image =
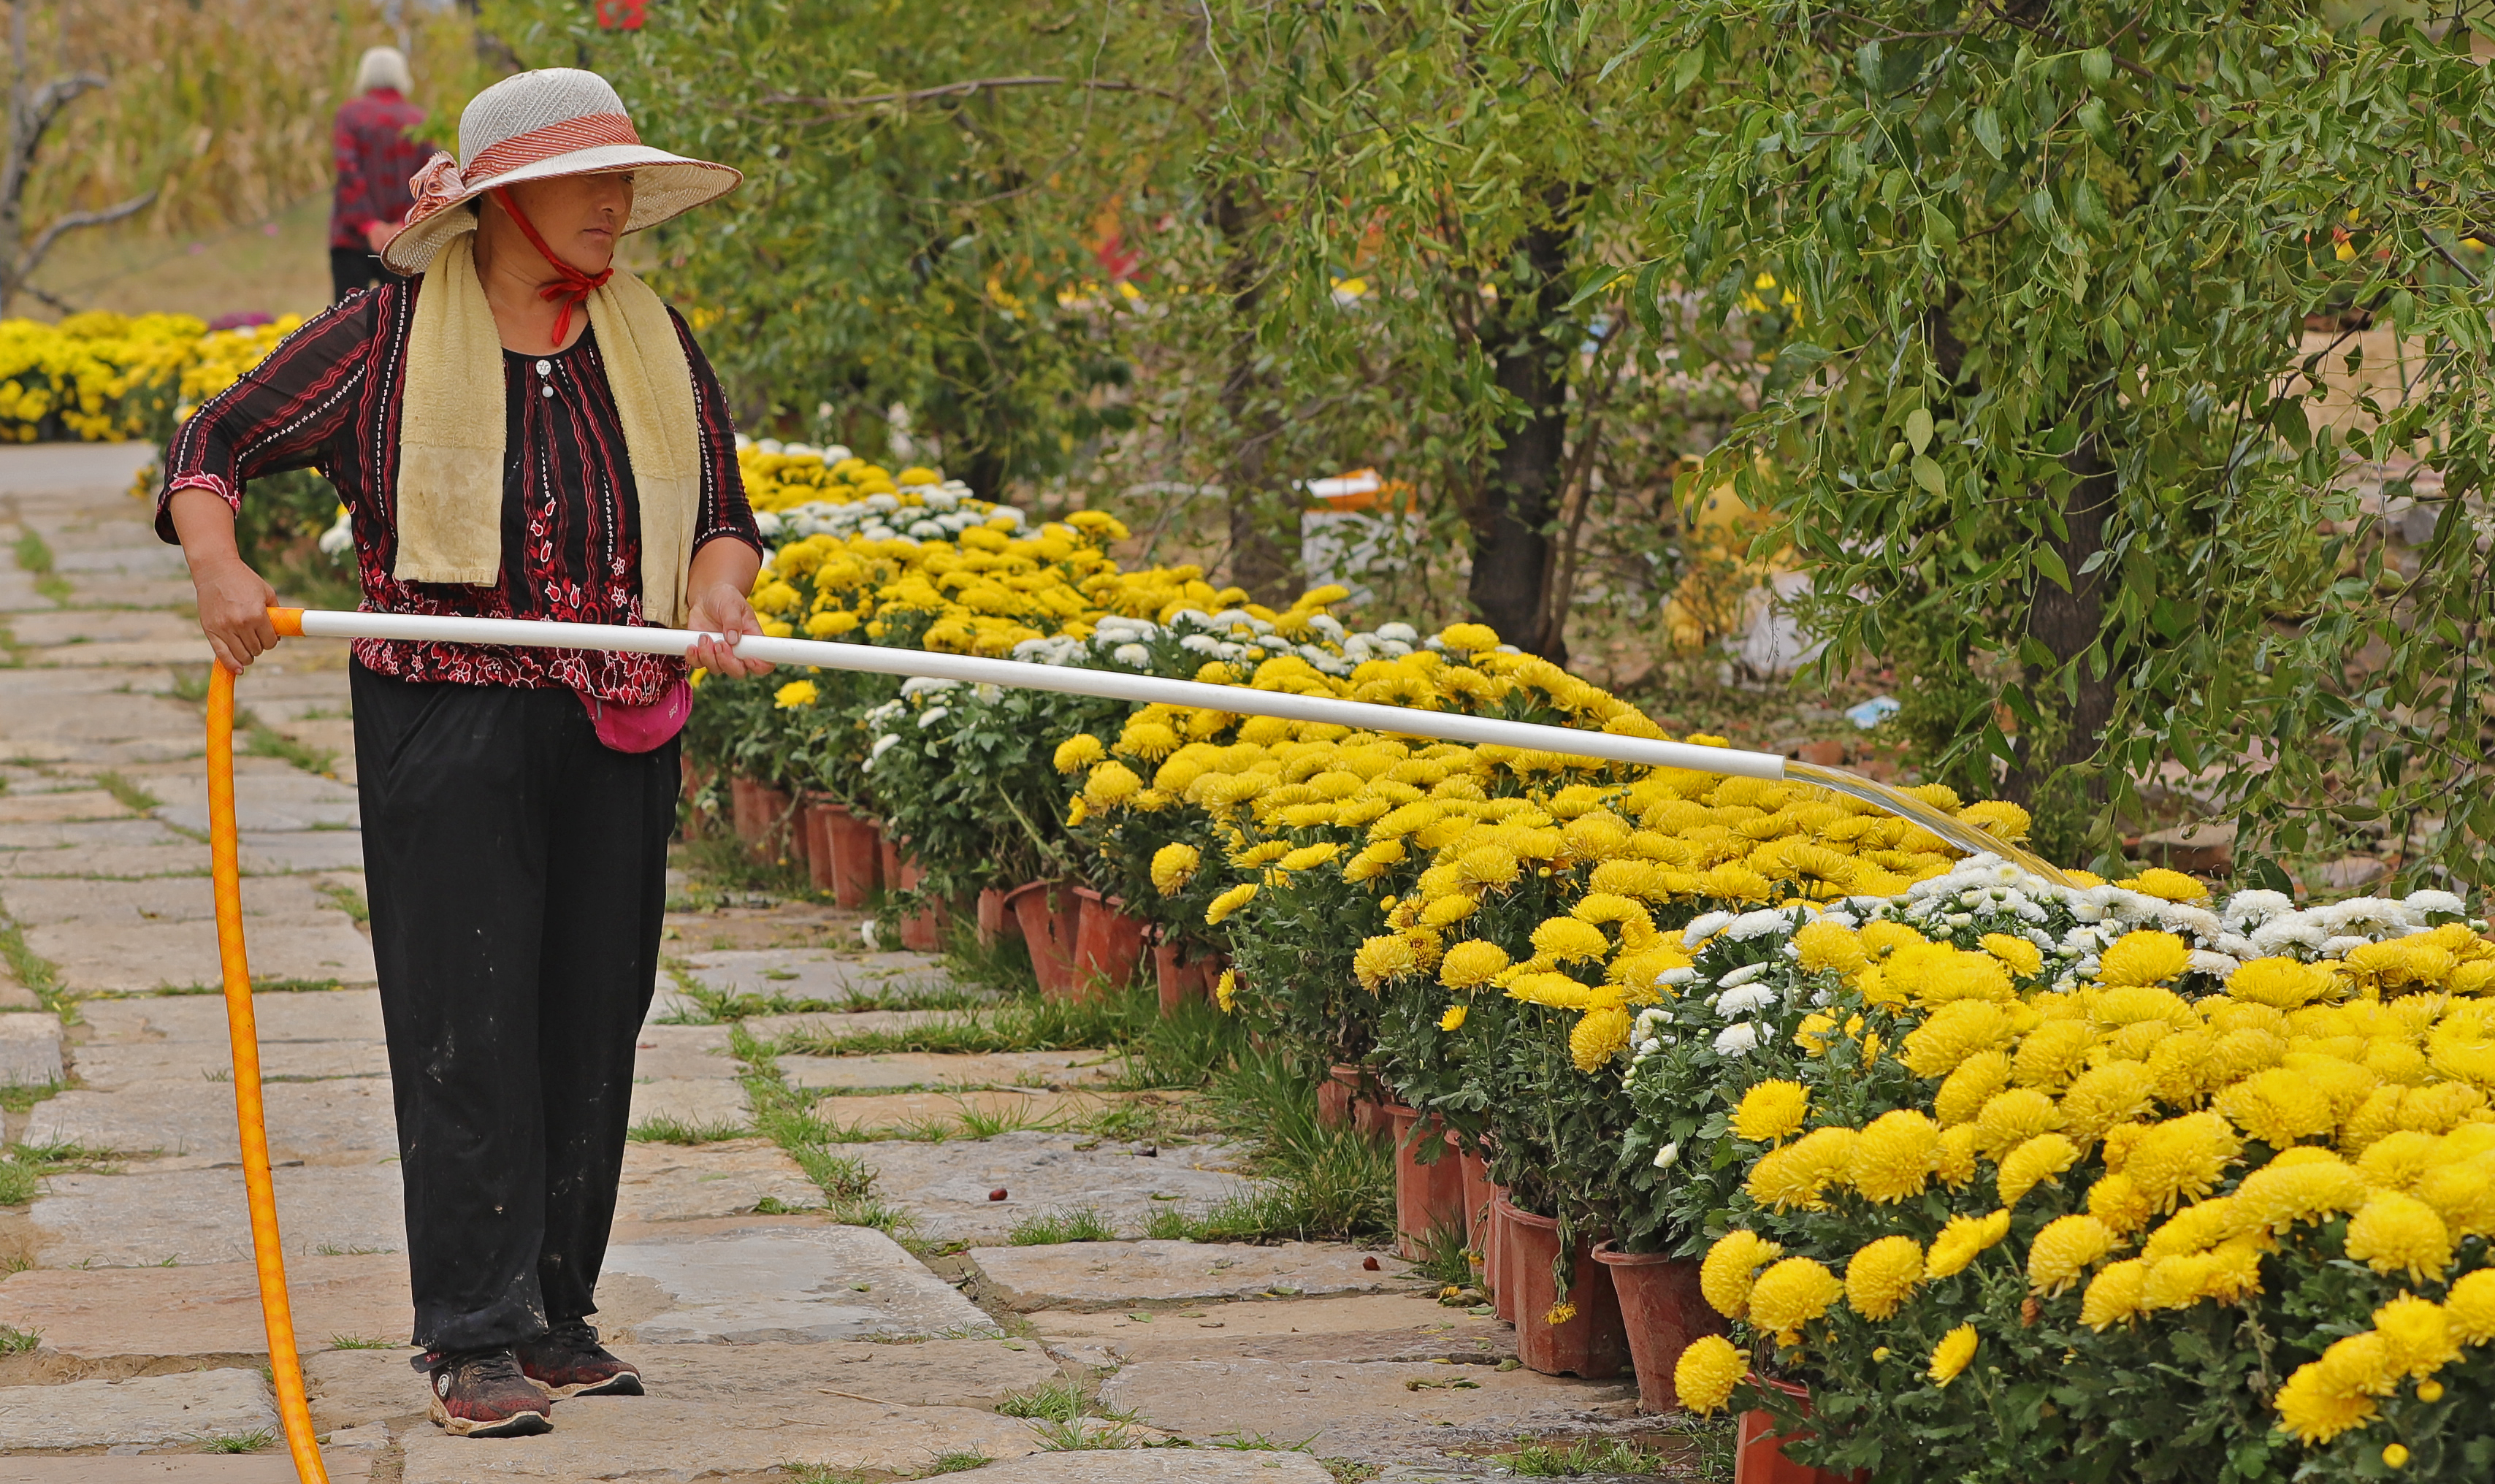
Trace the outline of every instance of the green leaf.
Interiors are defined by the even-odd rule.
[[[2096,46],[2084,52],[2080,59],[2081,76],[2091,89],[2104,87],[2111,78],[2114,69],[2114,60],[2110,49]]]
[[[2041,543],[2030,550],[2031,561],[2047,577],[2066,592],[2072,591],[2073,583],[2066,562],[2058,550],[2050,543]]]
[[[1904,422],[1905,437],[1914,453],[1920,455],[1925,452],[1933,433],[1933,422],[1929,410],[1919,407],[1908,414]]]
[[[1915,483],[1935,497],[1945,497],[1947,488],[1945,475],[1939,464],[1926,455],[1917,453],[1910,466],[1911,476]]]
[[[2002,128],[1998,114],[1990,106],[1979,107],[1972,115],[1969,127],[1982,148],[1997,162],[2005,158],[2005,141]]]

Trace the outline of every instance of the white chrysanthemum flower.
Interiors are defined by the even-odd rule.
[[[949,715],[949,708],[941,705],[929,708],[920,714],[917,720],[917,727],[923,730],[939,722]]]
[[[2169,904],[2156,914],[2157,923],[2168,931],[2192,937],[2204,942],[2213,941],[2225,931],[2219,915],[2206,910],[2180,904]]]
[[[1679,1143],[1676,1141],[1667,1143],[1659,1149],[1653,1158],[1653,1167],[1659,1169],[1668,1168],[1677,1161],[1679,1152]]]
[[[2344,958],[2347,954],[2375,941],[2367,936],[2342,935],[2329,938],[2321,944],[2319,951],[2323,958]]]
[[[1373,632],[1379,640],[1401,642],[1408,645],[1417,642],[1419,635],[1417,630],[1407,623],[1400,622],[1392,622],[1380,626]]]
[[[2247,937],[2256,949],[2256,956],[2274,956],[2290,954],[2298,949],[2317,951],[2331,936],[2329,927],[2311,912],[2291,912],[2274,916],[2254,929]]]
[[[955,680],[922,676],[913,676],[904,679],[900,694],[906,698],[912,698],[925,695],[946,691],[954,688],[961,683]]]
[[[2447,891],[2428,889],[2412,893],[2404,903],[2412,923],[2424,926],[2431,915],[2467,916],[2467,906],[2461,897]]]
[[[2240,960],[2263,956],[2261,947],[2250,938],[2238,933],[2222,933],[2212,942],[2211,946],[2216,952]]]
[[[2188,956],[2188,967],[2191,972],[2205,974],[2224,979],[2232,975],[2240,966],[2239,960],[2228,954],[2203,950],[2192,950]]]
[[[1779,998],[1775,989],[1770,985],[1751,983],[1726,990],[1715,998],[1715,1007],[1719,1014],[1729,1017],[1752,1014],[1775,1005]]]
[[[1151,660],[1150,652],[1143,644],[1130,642],[1118,645],[1112,652],[1112,658],[1118,662],[1132,667],[1141,668],[1147,666]]]
[[[1770,966],[1766,962],[1742,966],[1731,971],[1720,977],[1717,982],[1719,990],[1730,989],[1748,984],[1765,973]]]
[[[1694,948],[1734,919],[1734,913],[1720,910],[1703,914],[1691,921],[1683,931],[1683,947]]]
[[[2286,894],[2272,890],[2255,889],[2236,893],[2226,901],[2222,916],[2227,925],[2237,932],[2245,932],[2278,915],[2295,910],[2294,900]]]
[[[1783,912],[1776,910],[1759,910],[1733,917],[1723,927],[1723,936],[1734,941],[1748,941],[1771,934],[1790,934],[1795,926]]]
[[[1181,647],[1188,652],[1209,656],[1217,653],[1220,646],[1219,641],[1211,635],[1202,634],[1189,634],[1180,640]]]
[[[1664,970],[1656,975],[1655,983],[1658,987],[1667,986],[1678,986],[1689,983],[1697,977],[1697,972],[1694,968],[1686,966]]]
[[[1743,1021],[1727,1027],[1716,1036],[1711,1047],[1718,1056],[1737,1057],[1745,1055],[1756,1048],[1761,1039],[1756,1022]]]
[[[2404,903],[2380,897],[2360,897],[2315,909],[2309,913],[2338,935],[2373,938],[2405,936],[2410,924]]]
[[[902,740],[898,733],[886,733],[878,736],[872,745],[868,761],[870,765]]]

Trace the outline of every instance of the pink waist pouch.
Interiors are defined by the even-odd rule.
[[[645,754],[662,746],[680,732],[688,721],[692,702],[692,689],[683,678],[671,682],[656,701],[642,705],[621,703],[584,695],[580,696],[600,741],[610,750],[630,754]]]

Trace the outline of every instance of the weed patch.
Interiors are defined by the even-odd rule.
[[[126,808],[137,814],[149,814],[162,806],[162,800],[145,788],[115,771],[108,770],[95,776],[94,782],[109,793]]]
[[[1008,1245],[1019,1246],[1053,1245],[1081,1242],[1106,1242],[1118,1240],[1116,1232],[1100,1216],[1096,1208],[1085,1207],[1036,1214],[1020,1220],[1009,1228]]]

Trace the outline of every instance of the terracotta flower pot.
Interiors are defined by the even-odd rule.
[[[1071,999],[1076,989],[1073,955],[1079,905],[1071,888],[1053,882],[1033,881],[1005,893],[1004,906],[1014,913],[1043,994],[1056,999]]]
[[[767,864],[785,860],[791,853],[791,824],[795,802],[787,792],[740,776],[731,783],[738,836],[746,841],[755,859]]]
[[[1488,1255],[1489,1207],[1493,1192],[1487,1161],[1481,1155],[1467,1153],[1461,1156],[1460,1162],[1467,1246],[1473,1252]]]
[[[1317,1090],[1317,1120],[1321,1128],[1336,1128],[1349,1127],[1376,1141],[1393,1136],[1385,1112],[1386,1098],[1367,1068],[1357,1064],[1335,1064]]]
[[[1003,888],[990,887],[981,889],[976,900],[976,926],[979,943],[984,946],[993,946],[1006,938],[1020,939],[1021,935],[1020,925],[1012,910],[1006,906],[1007,894]]]
[[[757,786],[752,779],[732,774],[729,780],[729,824],[737,839],[749,845],[759,839],[762,828]]]
[[[1514,1323],[1517,1313],[1517,1289],[1506,1269],[1508,1252],[1507,1223],[1497,1213],[1509,1194],[1507,1188],[1487,1183],[1488,1199],[1482,1216],[1485,1282],[1491,1284],[1495,1318]]]
[[[833,890],[829,821],[832,812],[847,812],[829,793],[810,790],[799,796],[793,833],[798,843],[798,851],[806,866],[810,883],[817,892]]]
[[[933,952],[941,946],[941,930],[946,914],[939,903],[900,918],[897,925],[902,945],[914,951]],[[906,891],[913,888],[920,882],[923,874],[913,859],[903,854],[899,844],[887,837],[880,841],[880,864],[883,886],[889,891]]]
[[[1673,1370],[1687,1345],[1699,1337],[1728,1333],[1726,1320],[1705,1300],[1700,1288],[1700,1263],[1660,1253],[1626,1253],[1607,1242],[1597,1245],[1590,1254],[1610,1272],[1639,1383],[1641,1411],[1663,1412],[1679,1407]]]
[[[1776,1435],[1774,1414],[1761,1408],[1742,1412],[1738,1421],[1735,1484],[1861,1484],[1869,1477],[1866,1469],[1844,1473],[1803,1466],[1785,1457],[1782,1444],[1812,1436],[1805,1432]],[[1759,1384],[1774,1387],[1799,1403],[1805,1417],[1810,1413],[1807,1388],[1780,1380],[1762,1380]]]
[[[1506,1223],[1501,1239],[1506,1281],[1514,1289],[1518,1356],[1525,1367],[1546,1375],[1573,1375],[1589,1380],[1616,1376],[1630,1361],[1627,1338],[1608,1269],[1590,1258],[1584,1238],[1579,1239],[1568,1301],[1575,1306],[1575,1315],[1555,1326],[1547,1318],[1557,1300],[1552,1269],[1559,1251],[1558,1221],[1521,1212],[1503,1198],[1494,1207]]]
[[[1115,994],[1131,981],[1144,955],[1144,922],[1120,912],[1123,902],[1106,898],[1092,888],[1076,888],[1079,905],[1074,959],[1076,975],[1086,994]]]
[[[1465,1229],[1462,1159],[1443,1124],[1433,1116],[1425,1121],[1417,1110],[1390,1101],[1384,1108],[1395,1144],[1395,1186],[1399,1252],[1407,1259],[1418,1260],[1427,1253],[1432,1241],[1450,1232],[1462,1234]],[[1423,1165],[1417,1156],[1432,1138],[1444,1145],[1435,1161]]]
[[[1201,973],[1201,960],[1183,960],[1183,945],[1162,941],[1152,945],[1160,1014],[1167,1016],[1177,1013],[1179,1006],[1188,1000],[1209,997],[1209,991]]]
[[[880,883],[881,837],[875,823],[835,803],[826,807],[823,819],[825,834],[823,845],[829,887],[838,906],[850,909],[863,908]]]
[[[1201,993],[1209,1001],[1217,1000],[1218,981],[1229,966],[1226,956],[1217,952],[1209,952],[1191,962]]]

